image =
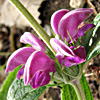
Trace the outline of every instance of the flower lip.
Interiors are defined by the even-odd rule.
[[[49,73],[44,72],[40,71],[39,73],[38,71],[30,82],[30,85],[35,89],[41,86],[43,86],[49,83],[50,82],[50,78],[51,78],[49,74]]]

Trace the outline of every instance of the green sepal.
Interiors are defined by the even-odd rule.
[[[39,97],[47,88],[46,86],[42,86],[36,89],[33,89],[30,85],[26,85],[25,87],[24,82],[24,80],[23,79],[19,80],[15,79],[11,86],[10,87],[8,91],[7,100],[37,100]]]
[[[79,75],[79,67],[77,66],[73,66],[69,67],[64,67],[63,72],[67,75],[74,78],[77,77],[78,73]]]
[[[52,51],[47,47],[46,48],[46,53],[51,59],[55,59],[55,57],[53,53],[54,52],[50,52]]]

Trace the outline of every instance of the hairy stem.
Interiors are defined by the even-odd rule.
[[[72,85],[77,95],[78,99],[79,100],[86,100],[86,97],[84,91],[80,82],[80,79],[77,80],[70,84],[71,85]]]

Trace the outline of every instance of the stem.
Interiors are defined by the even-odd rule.
[[[80,78],[82,76],[83,70],[83,65],[79,64],[79,73],[77,78]]]
[[[11,30],[10,42],[11,44],[11,50],[13,53],[16,49],[15,48],[14,37],[15,29],[15,25],[14,25]]]
[[[53,48],[51,46],[49,42],[50,41],[50,37],[49,36],[39,24],[29,12],[21,3],[19,0],[9,0],[18,10],[26,19],[29,23],[31,26],[36,32],[39,36],[46,44],[53,53],[55,54],[55,52]]]
[[[77,95],[78,99],[79,100],[86,100],[86,97],[84,91],[80,82],[80,79],[77,80],[70,84],[71,85],[72,85]]]
[[[0,56],[8,56],[13,52],[0,52]]]

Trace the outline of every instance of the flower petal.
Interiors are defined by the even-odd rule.
[[[24,66],[25,68],[24,64],[20,69],[17,74],[17,78],[19,81],[22,77],[24,73]]]
[[[75,50],[72,51],[76,54],[75,55],[74,57],[65,57],[64,60],[65,62],[64,63],[66,67],[70,67],[74,65],[78,65],[79,63],[83,63],[86,59],[86,55],[85,48],[84,47],[80,47]]]
[[[53,39],[50,39],[50,43],[52,47],[53,47],[57,54],[57,55],[61,55],[64,56],[62,55],[69,56],[74,56],[75,55],[73,51],[63,42],[62,41],[55,38],[51,38]]]
[[[82,63],[80,58],[77,56],[75,57],[65,57],[64,62],[65,60],[64,64],[66,67],[70,67],[75,65],[79,65],[77,64]]]
[[[44,72],[40,71],[39,73],[38,71],[30,82],[30,84],[33,88],[37,88],[41,86],[43,86],[49,83],[51,78],[49,74],[49,73]]]
[[[93,24],[85,24],[84,26],[80,28],[77,34],[77,38],[83,36],[84,36],[85,32],[91,29],[96,25]]]
[[[26,85],[27,85],[37,72],[41,71],[45,71],[45,70],[49,69],[54,62],[54,61],[47,56],[44,52],[40,51],[35,51],[37,52],[32,53],[30,57],[28,59],[25,65],[24,76],[24,81]]]
[[[69,41],[70,39],[67,32],[69,32],[69,33],[72,38],[77,34],[78,30],[79,23],[80,25],[89,15],[89,14],[93,12],[93,10],[88,8],[81,8],[83,9],[79,9],[73,10],[64,15],[61,19],[58,27],[58,31],[62,39],[65,40],[66,37],[66,41]]]
[[[6,69],[5,73],[6,71],[6,73],[13,70],[14,69],[18,66],[22,64],[25,64],[28,58],[35,50],[31,47],[25,47],[21,48],[12,53],[12,54],[9,58],[7,62]]]
[[[81,57],[82,61],[85,61],[86,59],[86,55],[85,48],[82,46],[80,47],[75,50],[72,51],[76,54],[74,55],[77,55],[80,59]]]
[[[31,44],[34,49],[40,51],[46,51],[46,50],[45,46],[44,48],[45,44],[35,36],[32,34],[28,32],[26,32],[21,36],[20,41],[21,42],[27,44]]]
[[[51,26],[53,30],[56,34],[60,34],[58,32],[58,25],[61,19],[65,14],[69,12],[70,11],[66,9],[63,9],[59,10],[53,13],[53,15],[51,17]]]

